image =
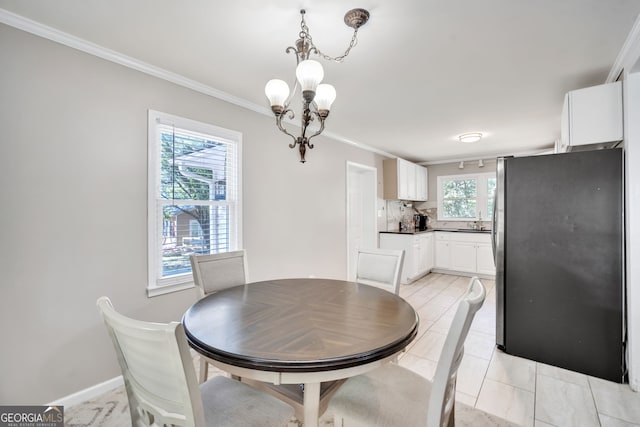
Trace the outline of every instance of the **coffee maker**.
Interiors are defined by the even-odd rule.
[[[428,216],[426,215],[420,214],[416,214],[415,216],[414,214],[415,229],[418,231],[423,231],[427,229],[428,221]]]

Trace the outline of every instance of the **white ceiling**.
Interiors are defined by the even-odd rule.
[[[418,162],[483,157],[540,150],[552,146],[558,134],[564,92],[604,82],[640,10],[639,0],[349,0],[238,0],[234,2],[217,0],[0,0],[1,8],[257,104],[268,106],[263,90],[265,82],[276,77],[292,82],[294,78],[295,56],[285,53],[286,47],[294,44],[299,32],[300,8],[307,9],[306,19],[316,46],[334,57],[346,50],[352,31],[343,22],[344,13],[355,6],[369,9],[371,21],[359,30],[359,43],[341,65],[324,61],[325,81],[334,85],[339,93],[327,122],[327,131],[341,139],[353,141]],[[476,145],[457,142],[457,134],[475,131],[486,133],[486,137]]]

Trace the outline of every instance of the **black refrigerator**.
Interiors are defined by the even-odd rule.
[[[625,366],[624,262],[623,151],[619,148],[525,157],[498,157],[496,175],[497,179],[493,221],[493,239],[496,270],[497,346],[509,354],[617,382],[623,382],[626,373]]]

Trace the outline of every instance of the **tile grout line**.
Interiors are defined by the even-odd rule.
[[[533,426],[535,427],[536,421],[537,394],[538,378],[538,362],[534,362],[534,391],[533,418]]]
[[[495,355],[496,350],[495,346],[494,348],[492,354],[486,369],[483,376],[482,382],[475,401],[474,408],[478,409],[477,406],[478,400],[487,379],[487,374],[492,361]]]
[[[494,344],[489,361],[482,377],[482,381],[477,395],[473,396],[464,392],[466,395],[474,398],[474,403],[472,407],[477,409],[477,405],[479,398],[480,392],[484,386],[488,371],[496,351],[496,348]],[[417,308],[413,308],[417,310],[427,304],[435,298],[437,297],[460,280],[467,279],[466,276],[460,276],[453,280],[444,288],[440,289],[430,298]],[[447,306],[445,311],[434,320],[431,326],[425,330],[425,333],[429,332],[442,334],[442,332],[430,330],[432,327],[445,316],[445,314],[461,300],[462,296],[455,299],[452,303]],[[421,284],[421,288],[415,291],[410,295],[415,295],[428,286],[431,282],[435,282],[442,277],[438,277],[431,280],[425,281],[425,283]],[[482,335],[495,338],[493,335],[482,331],[472,331]],[[434,362],[430,359],[413,354],[415,355],[413,356]],[[517,389],[529,392],[529,390],[522,389],[508,384],[502,383],[511,386]],[[535,399],[534,401],[534,407],[535,405]],[[533,421],[535,422],[535,417]]]
[[[589,387],[589,390],[591,397],[593,401],[594,407],[596,411],[597,418],[599,426],[602,426],[601,417],[600,418],[601,413],[598,409],[597,399],[596,401],[591,382],[588,376],[587,377],[587,383]]]

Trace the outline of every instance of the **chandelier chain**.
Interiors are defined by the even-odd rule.
[[[352,38],[348,47],[345,52],[341,55],[336,57],[332,57],[324,53],[319,49],[314,44],[308,27],[304,19],[304,14],[302,14],[301,23],[301,28],[300,37],[308,42],[309,46],[316,50],[317,54],[325,60],[334,61],[338,63],[342,63],[349,54],[353,47],[357,46],[357,38],[358,28],[355,28]]]
[[[275,117],[277,126],[280,131],[291,137],[293,141],[289,145],[291,149],[298,147],[301,162],[306,163],[305,156],[308,149],[314,149],[314,144],[310,141],[323,132],[325,127],[325,121],[329,115],[332,104],[336,96],[335,88],[329,84],[319,84],[323,77],[324,72],[320,63],[309,59],[312,53],[323,59],[340,63],[347,57],[352,49],[358,42],[357,38],[358,28],[365,24],[369,18],[369,12],[364,9],[353,9],[347,12],[344,17],[344,23],[355,30],[348,47],[341,56],[332,57],[320,51],[314,44],[304,17],[306,12],[302,8],[299,37],[294,46],[290,46],[284,51],[288,54],[294,52],[296,61],[296,79],[291,92],[287,83],[279,79],[272,79],[265,85],[265,91]],[[300,92],[302,96],[302,111],[300,117],[301,133],[297,136],[287,130],[283,123],[283,119],[292,120],[295,116],[290,104],[294,96]],[[308,127],[316,120],[320,126],[316,129]]]

